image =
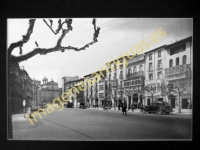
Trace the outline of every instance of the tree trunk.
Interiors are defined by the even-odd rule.
[[[179,113],[181,113],[181,109],[180,98],[180,93],[178,93],[178,97],[179,107]]]
[[[11,85],[10,81],[11,77],[10,78],[11,74],[10,76],[11,63],[8,63],[8,73],[7,71],[8,75],[8,106],[7,104],[8,111],[8,139],[13,139],[13,132],[12,117],[12,103],[11,94],[12,92]]]

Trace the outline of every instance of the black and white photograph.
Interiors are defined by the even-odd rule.
[[[7,18],[7,115],[7,140],[53,141],[148,141],[155,140],[178,141],[182,140],[191,141],[192,137],[193,103],[193,18],[157,18],[103,17],[89,18],[80,17],[78,18]]]

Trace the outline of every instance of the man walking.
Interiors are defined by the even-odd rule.
[[[126,113],[127,105],[125,101],[124,99],[122,102],[122,111],[124,116],[124,112],[126,116],[127,114]]]
[[[131,107],[133,113],[134,108],[134,104],[132,102]]]

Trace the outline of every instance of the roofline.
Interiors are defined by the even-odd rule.
[[[106,65],[107,63],[113,63],[113,61],[120,60],[123,59],[123,57],[127,58],[128,56],[127,55],[123,55],[124,56],[117,59],[108,62],[109,62],[105,63]],[[129,55],[129,57],[132,57],[133,55]],[[138,55],[137,53],[133,58],[134,58],[135,56]],[[142,55],[142,54],[139,54],[139,55]],[[122,55],[122,54],[121,54]]]
[[[159,47],[158,47],[146,52],[143,53],[146,54],[150,52],[154,51],[161,48],[165,47],[167,45],[163,45]]]
[[[177,44],[179,44],[186,41],[191,40],[192,42],[192,36],[190,36],[188,37],[183,39],[175,42],[171,44],[166,45],[166,48],[172,47],[176,45]]]

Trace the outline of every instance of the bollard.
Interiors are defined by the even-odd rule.
[[[30,118],[31,118],[31,110],[29,106],[27,109],[27,113]]]

